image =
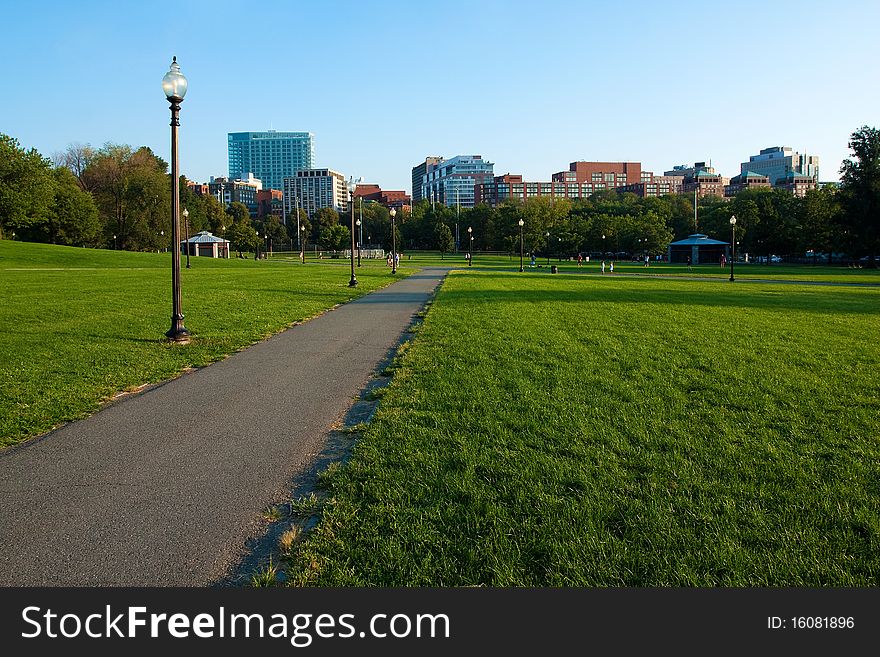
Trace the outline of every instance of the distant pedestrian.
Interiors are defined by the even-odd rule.
[[[601,272],[604,276],[606,265],[604,259],[601,263]]]
[[[688,271],[691,271],[692,261],[690,256],[688,256],[687,259],[687,267]]]
[[[577,266],[580,268],[582,265],[583,261],[583,257],[581,253],[578,254],[577,262]]]
[[[726,263],[726,257],[723,253],[720,257],[720,267],[723,269],[725,267]]]
[[[399,252],[395,254],[395,268],[399,268],[400,259],[400,255]]]
[[[649,255],[645,255],[644,261],[644,265],[645,267],[649,267],[649,259],[650,261]]]
[[[388,267],[392,267],[393,263],[392,257],[393,258],[392,253],[391,255],[390,251],[386,258],[386,264]]]
[[[534,253],[533,255],[532,253],[530,263],[530,267],[534,268],[536,264],[535,257]]]
[[[609,272],[612,273],[613,273],[614,269],[614,263],[612,260],[609,265]]]

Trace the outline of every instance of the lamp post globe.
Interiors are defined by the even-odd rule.
[[[524,249],[523,248],[523,229],[524,223],[523,219],[519,219],[518,223],[519,227],[520,235],[520,267],[519,271],[522,272],[524,271],[523,262]]]
[[[737,222],[735,215],[731,215],[729,222],[731,226],[731,247],[730,270],[730,274],[729,281],[735,281],[734,274],[734,263],[736,252],[735,230],[736,220]]]
[[[392,207],[389,212],[392,224],[392,274],[396,274],[397,255],[396,246],[396,230],[395,225],[396,209]]]
[[[170,105],[171,117],[171,178],[172,242],[174,246],[172,250],[172,309],[171,326],[165,335],[171,340],[178,343],[189,343],[190,334],[183,324],[184,317],[181,306],[180,271],[180,228],[179,224],[180,208],[179,185],[178,134],[180,105],[186,95],[188,83],[174,57],[169,70],[162,79],[163,90]]]

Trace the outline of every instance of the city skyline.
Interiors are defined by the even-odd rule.
[[[175,54],[190,85],[181,113],[181,172],[198,183],[227,173],[227,133],[251,131],[309,132],[315,135],[315,166],[331,168],[386,188],[411,191],[411,168],[428,156],[480,155],[495,163],[495,175],[514,174],[542,182],[574,161],[634,161],[658,175],[676,165],[707,161],[726,177],[738,175],[741,163],[766,147],[783,146],[820,158],[820,179],[835,182],[849,135],[863,125],[875,125],[879,90],[863,81],[863,66],[873,57],[871,28],[880,16],[880,7],[868,2],[846,3],[829,12],[821,2],[738,3],[734,10],[684,1],[671,8],[641,2],[637,12],[573,2],[545,8],[522,2],[445,3],[443,12],[422,11],[405,3],[383,2],[368,6],[347,2],[319,7],[268,1],[251,10],[232,3],[188,2],[116,7],[104,2],[8,4],[5,11],[11,29],[0,50],[18,76],[37,83],[13,94],[0,110],[0,129],[48,157],[77,141],[98,147],[108,142],[147,146],[168,162],[168,108],[159,83]],[[229,47],[228,31],[241,36],[235,17],[243,13],[253,27],[253,38],[240,53]]]

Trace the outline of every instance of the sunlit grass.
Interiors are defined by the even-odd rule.
[[[94,411],[101,401],[129,388],[170,378],[186,368],[208,364],[288,326],[394,280],[381,262],[366,262],[358,271],[359,287],[350,289],[348,260],[311,262],[304,265],[280,259],[266,261],[191,258],[192,268],[181,268],[184,325],[194,334],[188,346],[171,345],[163,338],[171,323],[171,254],[129,253],[0,241],[0,388],[0,445],[11,445]]]
[[[747,285],[629,277],[541,276],[473,271],[448,278],[396,372],[377,414],[347,465],[334,475],[319,525],[293,552],[288,571],[294,584],[326,585],[515,586],[875,586],[880,583],[880,378],[880,289],[758,284]]]

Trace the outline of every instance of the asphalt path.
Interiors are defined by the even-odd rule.
[[[111,404],[91,416],[0,454],[0,586],[201,586],[220,581],[244,555],[246,542],[266,528],[261,515],[266,506],[284,498],[294,477],[322,450],[328,431],[346,412],[384,359],[389,356],[448,270],[432,267],[276,335],[226,359]]]

